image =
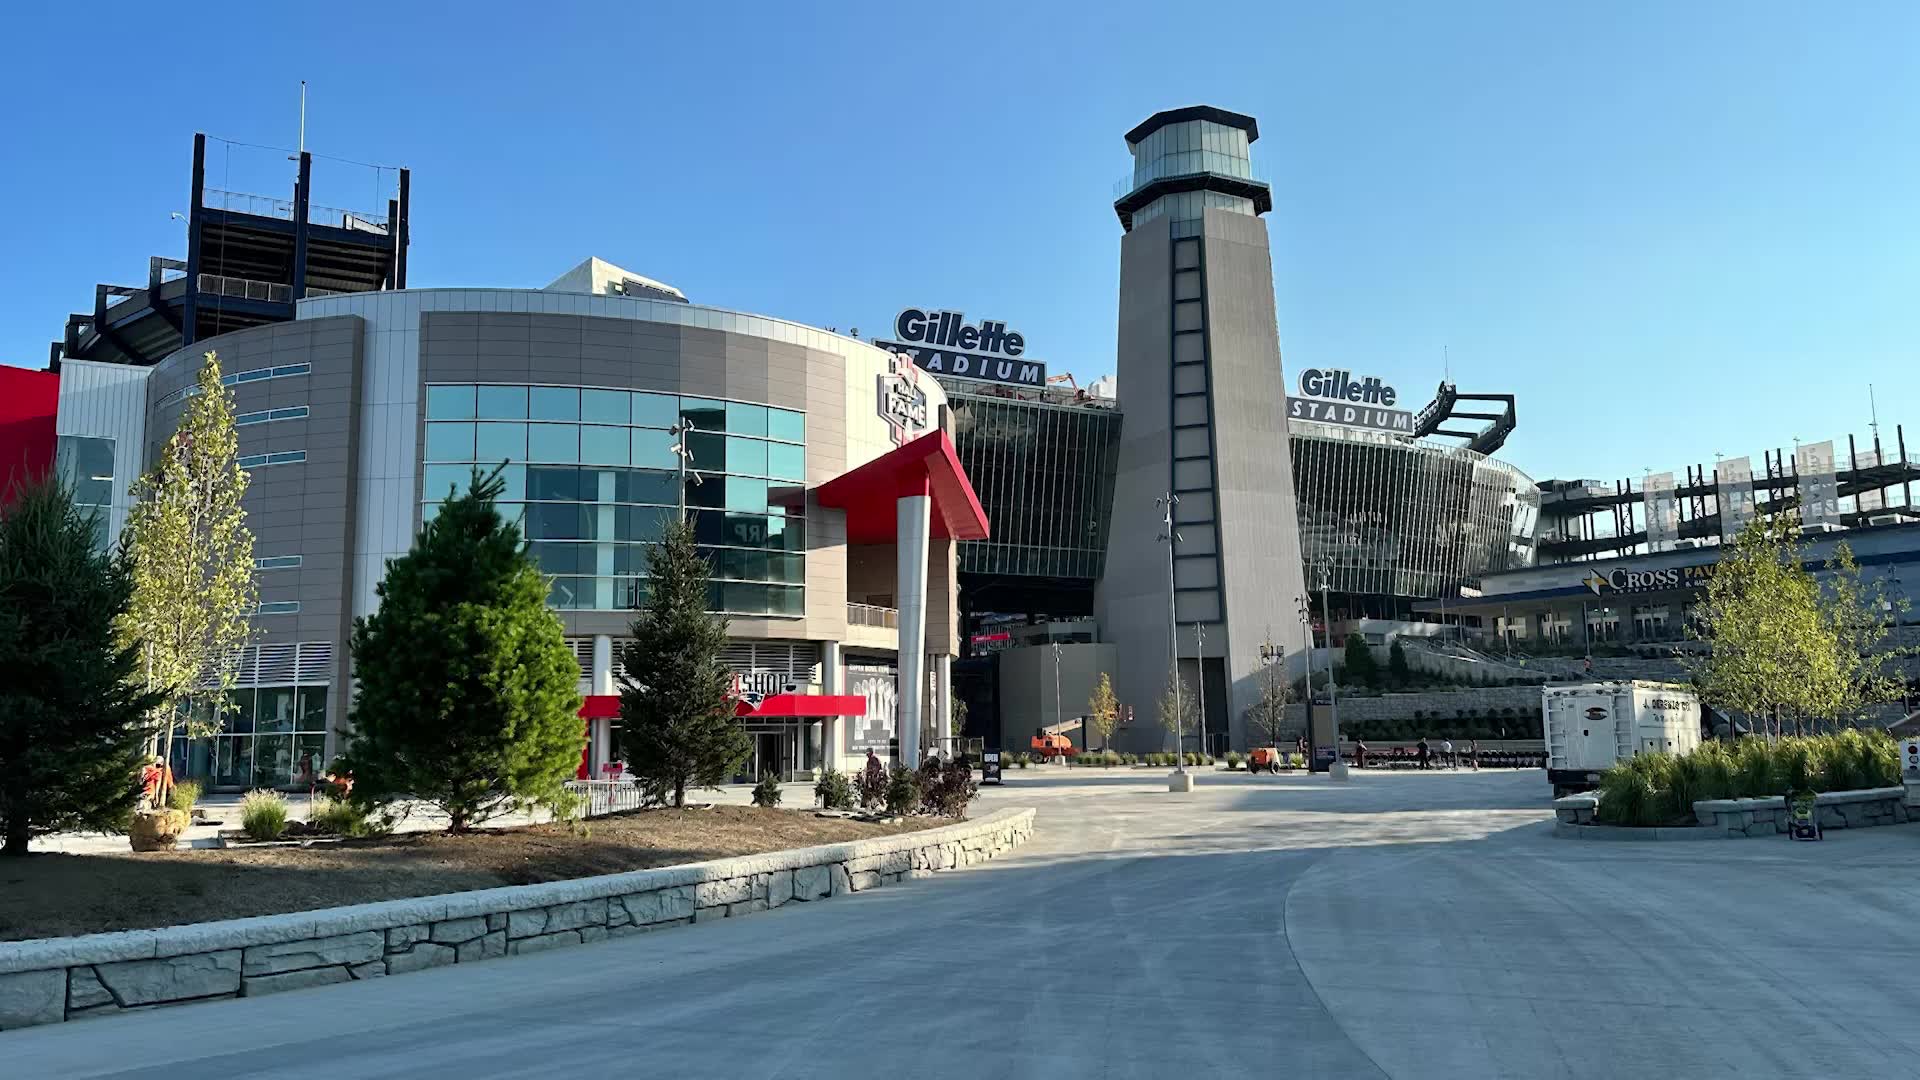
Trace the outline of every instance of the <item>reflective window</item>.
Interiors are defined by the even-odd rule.
[[[788,410],[776,409],[769,409],[767,434],[772,438],[792,442],[805,442],[805,421],[804,414]]]
[[[587,422],[604,424],[627,425],[631,420],[631,394],[625,391],[586,389],[581,392],[580,419]]]
[[[523,423],[483,423],[475,425],[475,455],[479,462],[497,463],[504,460],[527,460],[527,425]]]
[[[804,414],[763,405],[600,388],[477,386],[429,387],[428,462],[422,469],[422,522],[431,522],[449,492],[464,491],[474,463],[486,470],[504,460],[508,485],[498,509],[507,518],[521,523],[533,558],[551,581],[550,604],[572,610],[616,610],[644,601],[647,552],[684,505],[714,570],[713,602],[719,611],[760,617],[799,613],[804,606]],[[694,473],[682,492],[672,427],[684,417],[697,429],[686,439]]]
[[[640,392],[634,392],[631,399],[632,421],[635,426],[666,428],[672,427],[679,421],[679,399],[673,396]]]
[[[507,386],[478,386],[477,391],[477,416],[483,419],[526,419],[528,415],[528,388]]]
[[[580,459],[584,464],[625,466],[629,463],[629,431],[623,427],[585,425],[580,428]]]
[[[470,386],[428,386],[427,391],[427,418],[437,420],[463,420],[475,418],[476,387]]]
[[[93,519],[95,549],[104,551],[108,548],[116,442],[111,439],[76,436],[59,436],[56,445],[56,469],[59,480],[70,492],[77,507]]]
[[[533,387],[531,391],[529,413],[530,419],[539,420],[574,421],[580,419],[580,390],[571,388]]]
[[[426,455],[428,461],[473,461],[475,450],[475,425],[470,423],[432,423],[427,426]]]
[[[571,424],[535,424],[529,426],[524,457],[530,461],[563,462],[580,462],[579,426]]]

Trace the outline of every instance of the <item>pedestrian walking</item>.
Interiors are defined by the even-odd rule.
[[[1364,741],[1357,739],[1355,742],[1355,757],[1356,767],[1360,769],[1366,768],[1367,760],[1368,748]]]
[[[1430,768],[1430,745],[1423,735],[1416,744],[1417,767],[1422,770]]]
[[[1454,747],[1450,739],[1443,738],[1441,745],[1441,759],[1449,769],[1456,767],[1457,763],[1454,751]]]
[[[1467,753],[1468,753],[1469,761],[1471,767],[1474,771],[1478,771],[1479,766],[1477,746],[1477,738],[1470,740]]]

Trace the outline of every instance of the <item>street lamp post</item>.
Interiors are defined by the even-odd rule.
[[[1159,538],[1166,543],[1168,552],[1167,567],[1169,593],[1170,676],[1169,680],[1177,749],[1179,745],[1184,726],[1181,721],[1180,681],[1178,675],[1178,652],[1174,549],[1179,537],[1173,526],[1172,510],[1178,499],[1169,491],[1157,500],[1163,512],[1163,530]],[[1176,753],[1175,772],[1169,782],[1169,790],[1175,792],[1192,791],[1193,777],[1184,769],[1184,755]]]
[[[1060,671],[1062,651],[1061,644],[1055,641],[1051,647],[1054,664],[1055,684],[1055,722],[1056,726],[1064,722],[1061,713]],[[1083,742],[1085,737],[1083,732]]]
[[[1334,754],[1329,770],[1330,780],[1342,781],[1347,779],[1347,768],[1339,753],[1340,739],[1336,682],[1331,654],[1330,581],[1329,563],[1324,559],[1320,565],[1320,583],[1322,594],[1323,620],[1326,629],[1329,652],[1328,662],[1329,682],[1330,738]]]

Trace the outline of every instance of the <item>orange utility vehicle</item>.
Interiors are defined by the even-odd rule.
[[[1057,758],[1063,760],[1078,753],[1066,735],[1041,732],[1035,735],[1031,741],[1031,749],[1041,757],[1043,761],[1050,761]]]
[[[1257,774],[1261,772],[1278,773],[1287,762],[1286,753],[1274,747],[1260,747],[1252,750],[1248,755],[1247,766],[1250,773]]]

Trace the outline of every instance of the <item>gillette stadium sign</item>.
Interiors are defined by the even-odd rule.
[[[1308,368],[1301,372],[1298,383],[1300,395],[1287,397],[1289,420],[1304,420],[1412,435],[1415,419],[1410,411],[1392,408],[1398,399],[1395,388],[1374,375],[1357,377],[1347,370]]]
[[[970,324],[960,311],[911,309],[900,311],[894,327],[897,340],[875,340],[874,345],[909,356],[915,365],[929,373],[1039,389],[1046,385],[1046,365],[1026,358],[1024,335],[1009,330],[1006,322],[986,318]]]

